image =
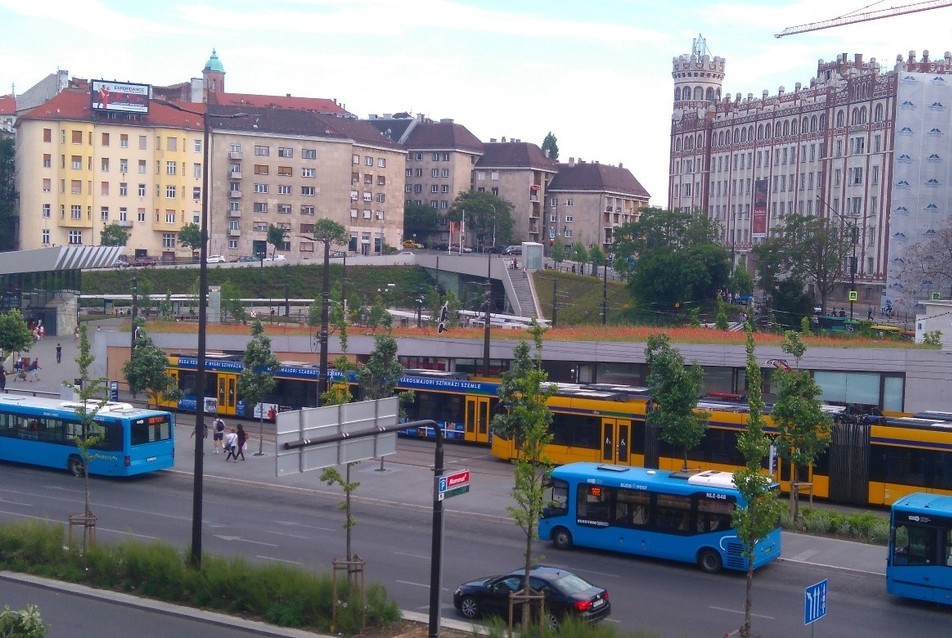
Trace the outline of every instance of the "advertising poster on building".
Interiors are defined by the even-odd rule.
[[[767,229],[767,213],[768,183],[768,179],[757,179],[755,183],[753,198],[753,212],[751,218],[751,234],[753,238],[765,238]]]
[[[93,80],[91,84],[91,106],[92,110],[148,114],[149,108],[150,85],[112,82]]]

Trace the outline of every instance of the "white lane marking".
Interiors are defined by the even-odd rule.
[[[420,587],[429,587],[429,584],[419,583],[408,581],[401,580],[397,580],[396,582],[401,584]]]
[[[283,537],[293,538],[303,540],[308,540],[312,538],[308,536],[296,534],[292,534],[283,532],[279,532],[270,530],[266,530],[266,533]]]
[[[423,555],[404,552],[393,552],[394,555],[405,556],[407,557],[426,560],[431,557],[428,555]]]
[[[714,610],[737,614],[743,614],[746,613],[742,610],[738,610],[713,606],[709,606],[709,608]],[[775,617],[764,615],[756,614],[752,613],[751,616],[768,620],[774,620]]]
[[[218,535],[214,535],[214,537],[227,542],[240,542],[271,547],[279,547],[279,545],[271,543],[264,542],[247,539],[237,536]]]
[[[262,555],[256,555],[256,559],[257,558],[264,560],[279,562],[289,564],[301,566],[303,567],[304,563],[297,561],[295,561]]]

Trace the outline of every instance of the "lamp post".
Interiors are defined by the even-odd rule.
[[[818,195],[817,199],[826,206],[827,209],[840,220],[849,231],[852,244],[852,254],[850,258],[850,289],[848,294],[848,298],[850,306],[850,319],[854,319],[854,305],[856,294],[855,280],[858,268],[856,250],[859,229],[855,220],[851,220],[846,218],[832,207]]]
[[[209,234],[208,229],[208,217],[210,205],[210,163],[211,117],[207,101],[203,111],[194,111],[165,100],[154,100],[157,102],[181,112],[201,116],[203,124],[203,146],[202,201],[200,222],[201,242],[199,253],[199,303],[196,370],[195,383],[196,404],[192,526],[191,551],[191,564],[195,567],[201,566],[202,548],[203,486],[203,444],[205,425],[204,408],[206,384],[207,317],[208,309],[207,291],[208,283],[208,270],[207,266]],[[229,119],[245,117],[246,113],[216,115],[216,117]]]

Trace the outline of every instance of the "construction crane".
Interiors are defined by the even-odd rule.
[[[820,30],[850,24],[869,21],[952,6],[952,1],[928,0],[905,5],[891,7],[882,9],[865,10],[882,2],[876,2],[858,10],[836,18],[785,28],[782,32],[774,34],[776,38],[812,31]]]

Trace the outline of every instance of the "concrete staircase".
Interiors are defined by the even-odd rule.
[[[535,293],[530,274],[522,269],[507,269],[506,272],[510,281],[512,292],[509,298],[513,306],[513,310],[512,314],[539,319],[541,315],[538,308],[537,297]]]

